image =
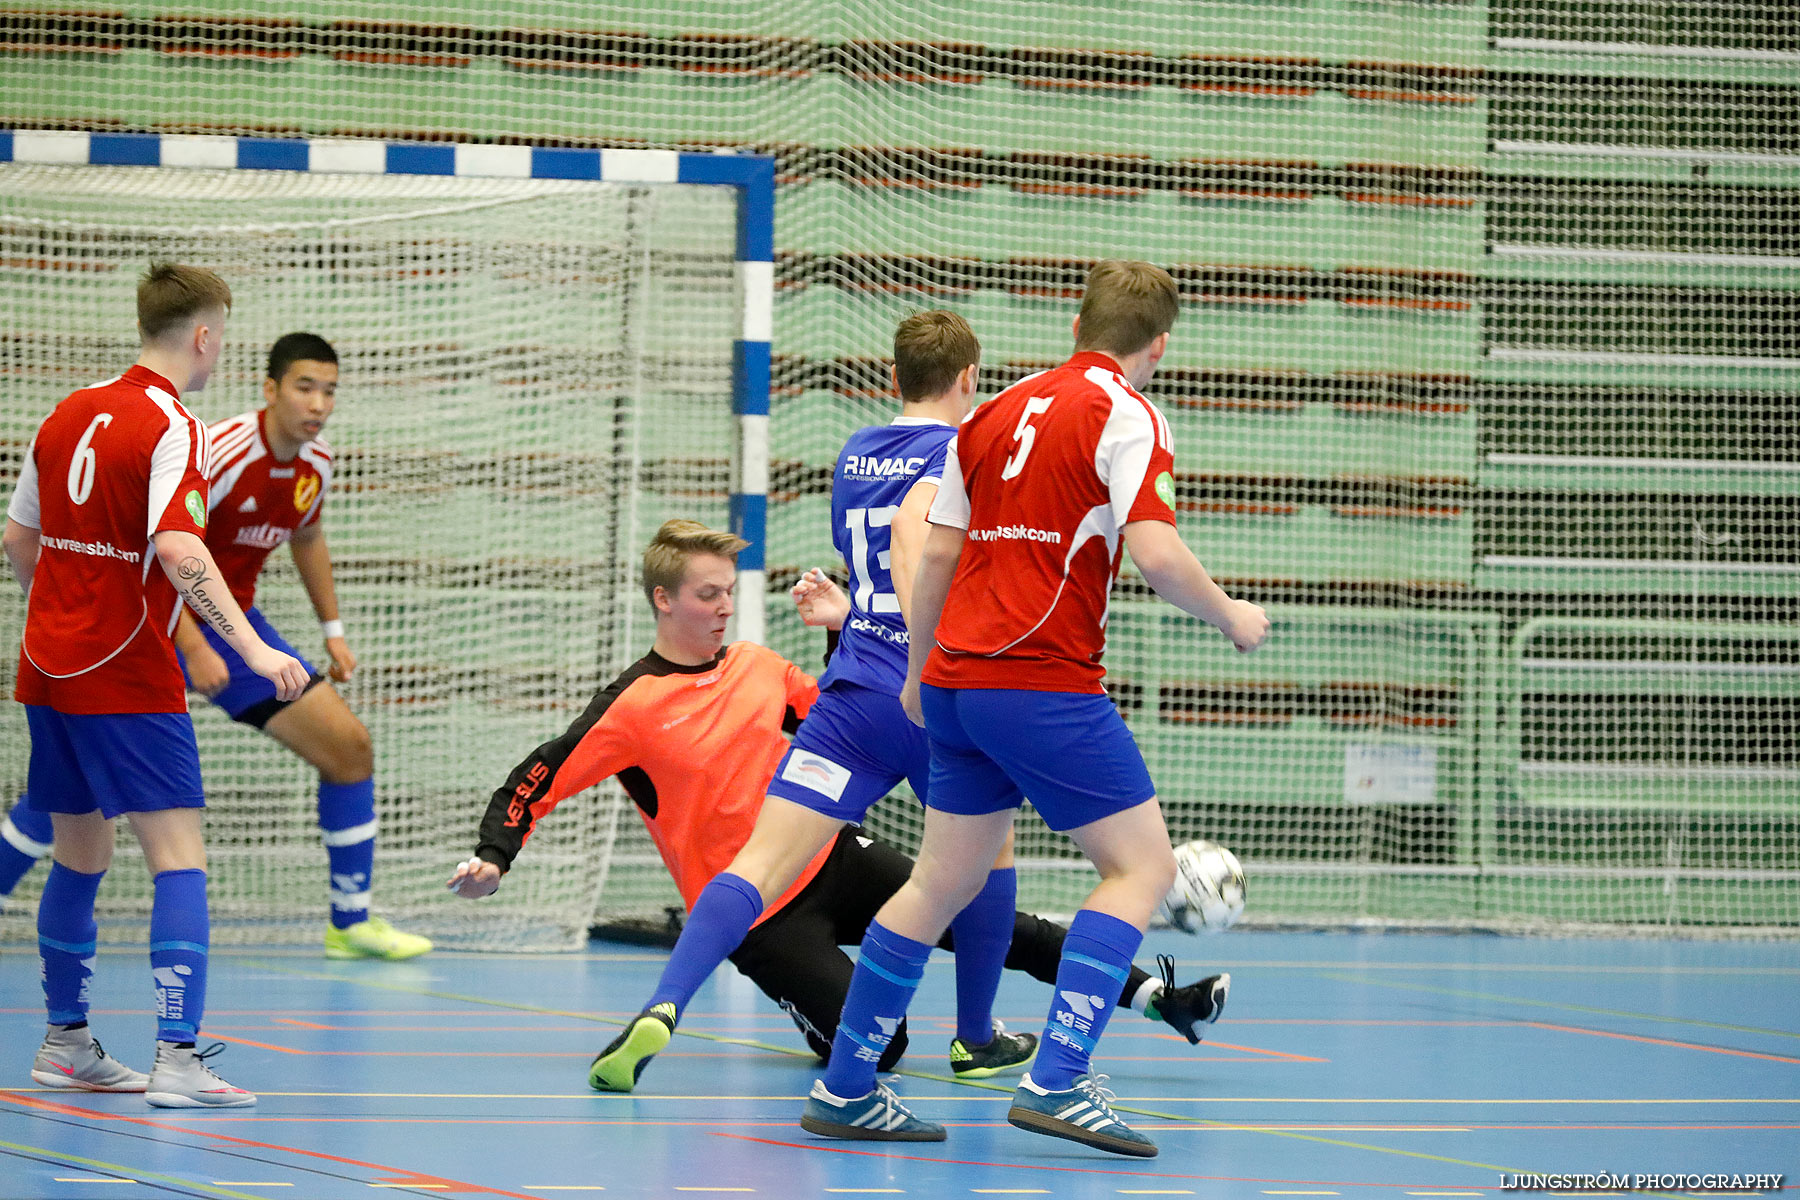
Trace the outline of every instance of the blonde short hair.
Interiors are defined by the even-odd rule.
[[[1178,291],[1169,272],[1145,261],[1105,260],[1095,265],[1089,273],[1080,312],[1080,322],[1075,349],[1098,351],[1120,356],[1135,354],[1172,328],[1178,314]]]
[[[170,263],[153,263],[141,278],[137,290],[137,314],[141,335],[147,341],[157,339],[189,322],[200,313],[216,308],[229,309],[232,302],[232,291],[221,277],[209,269]]]
[[[690,560],[696,555],[711,554],[735,560],[738,553],[749,545],[746,540],[731,532],[711,529],[699,521],[677,518],[665,522],[653,537],[644,554],[642,580],[645,597],[655,608],[654,593],[659,586],[672,596],[679,590]]]

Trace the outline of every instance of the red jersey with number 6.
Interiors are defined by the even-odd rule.
[[[152,539],[158,532],[178,530],[204,537],[208,498],[205,427],[183,407],[171,382],[136,364],[117,378],[73,392],[46,417],[29,448],[7,516],[40,532],[40,552],[32,578],[15,699],[72,714],[186,712],[185,683],[171,640],[180,598],[157,563]]]
[[[323,439],[308,440],[290,462],[277,461],[268,445],[265,430],[266,410],[247,412],[209,427],[209,476],[211,483],[211,529],[207,541],[226,583],[241,608],[252,606],[258,576],[271,550],[289,541],[297,530],[317,523],[331,482],[333,461],[330,449]]]
[[[1157,408],[1134,390],[1108,355],[1082,352],[1060,367],[1020,381],[971,413],[952,444],[930,521],[966,530],[966,538],[923,679],[936,686],[1100,693],[1108,598],[1123,554],[1121,531],[1130,521],[1157,520],[1174,523],[1173,449],[1168,424]]]

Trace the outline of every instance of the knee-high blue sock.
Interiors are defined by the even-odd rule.
[[[349,784],[337,784],[321,781],[318,787],[318,819],[329,862],[330,882],[330,920],[335,928],[345,928],[367,919],[370,903],[377,823],[374,804],[375,791],[372,778]]]
[[[1094,1047],[1103,1032],[1127,978],[1133,958],[1142,941],[1143,932],[1123,920],[1085,908],[1077,913],[1065,938],[1052,1005],[1037,1057],[1030,1070],[1031,1081],[1051,1092],[1071,1087],[1076,1076],[1088,1072]]]
[[[919,983],[932,947],[894,933],[872,920],[861,945],[860,958],[844,1005],[824,1079],[825,1087],[834,1095],[846,1099],[860,1098],[874,1089],[878,1061],[899,1027]]]
[[[764,908],[757,888],[739,876],[723,871],[705,886],[690,913],[652,997],[651,1004],[673,1002],[679,1015],[705,980],[736,950]]]
[[[97,926],[95,916],[95,900],[104,872],[89,874],[53,862],[40,900],[37,923],[48,1024],[69,1026],[86,1020],[89,1006],[89,986],[96,953]]]
[[[1016,914],[1016,869],[1008,868],[991,870],[982,889],[971,902],[952,922],[957,1003],[957,1036],[967,1047],[986,1045],[993,1037],[992,1009],[1004,963],[1010,947]]]
[[[37,860],[50,852],[53,833],[50,815],[32,808],[22,795],[7,818],[0,820],[0,897],[8,896]]]
[[[154,895],[150,929],[150,959],[157,1002],[158,1040],[191,1043],[195,1040],[204,1012],[210,932],[205,870],[185,869],[161,872],[154,877]]]

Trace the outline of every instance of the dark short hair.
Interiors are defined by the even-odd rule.
[[[1095,265],[1087,276],[1075,349],[1099,351],[1124,356],[1135,354],[1172,327],[1178,314],[1178,287],[1168,271],[1147,262],[1127,260],[1105,260]]]
[[[282,336],[272,346],[269,352],[267,370],[268,377],[279,382],[293,363],[303,360],[317,361],[334,364],[338,363],[338,356],[334,348],[323,337],[307,332],[293,332]]]
[[[232,298],[230,288],[221,277],[209,269],[165,262],[152,264],[138,282],[136,301],[138,322],[142,337],[147,341],[159,338],[193,319],[200,313],[213,308],[230,309]]]
[[[922,401],[941,395],[951,387],[964,369],[980,361],[980,345],[967,321],[956,313],[944,310],[931,310],[910,315],[897,326],[894,341],[895,372],[902,401]]]

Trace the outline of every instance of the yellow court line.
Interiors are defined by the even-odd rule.
[[[0,1148],[38,1155],[70,1165],[109,1170],[138,1177],[126,1182],[140,1182],[151,1180],[238,1200],[263,1200],[250,1193],[229,1191],[222,1187],[174,1176],[157,1173],[25,1144],[0,1141]]]
[[[1118,1194],[1125,1195],[1194,1195],[1193,1190],[1171,1190],[1135,1189],[1118,1189]]]
[[[53,1182],[66,1183],[94,1183],[117,1184],[137,1184],[138,1180],[130,1178],[83,1177],[53,1177]]]
[[[1482,1191],[1408,1191],[1404,1194],[1414,1196],[1451,1197],[1482,1196],[1486,1194]]]
[[[825,1188],[826,1193],[839,1194],[904,1194],[904,1189],[892,1188]]]
[[[521,1185],[528,1191],[601,1191],[606,1189],[599,1185],[527,1185]]]
[[[294,1187],[294,1183],[288,1182],[238,1181],[212,1181],[219,1186],[243,1186],[266,1187]]]
[[[756,1189],[748,1187],[718,1186],[676,1186],[673,1190],[683,1192],[720,1193],[753,1193]]]
[[[264,968],[298,977],[458,1001],[496,1008],[562,1016],[621,1027],[626,1020],[597,1018],[589,1014],[406,986],[357,976],[304,971],[264,964]],[[1268,1136],[1439,1163],[1505,1174],[1530,1172],[1507,1166],[1289,1131],[1270,1130]],[[741,1045],[770,1051],[790,1057],[811,1057],[810,1052],[769,1044],[705,1034],[688,1033],[677,1028],[676,1033],[719,1043]],[[1014,1087],[978,1081],[960,1081],[951,1076],[902,1069],[898,1074],[1011,1095]],[[1116,1110],[1171,1121],[1196,1120],[1164,1111],[1115,1103]],[[1227,1102],[1215,1097],[1193,1098],[1193,1102]],[[1413,1103],[1445,1103],[1441,1101],[1419,1099]],[[1254,1102],[1254,1098],[1238,1098],[1237,1103]],[[1168,1099],[1159,1097],[1158,1103],[1168,1103]]]

